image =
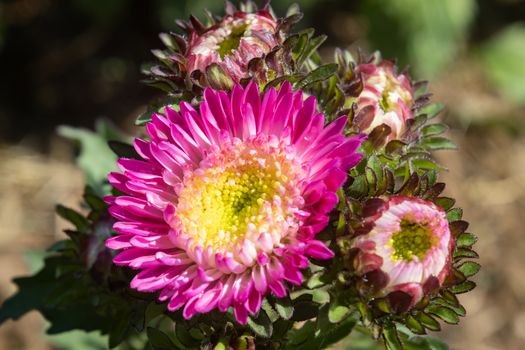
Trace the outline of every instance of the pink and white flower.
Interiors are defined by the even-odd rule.
[[[355,267],[358,274],[378,277],[379,272],[381,285],[377,294],[383,296],[393,292],[404,292],[411,297],[408,307],[413,306],[425,296],[441,286],[451,269],[451,259],[454,243],[444,211],[431,202],[416,198],[396,196],[384,201],[375,198],[368,207],[372,208],[371,215],[364,219],[363,226],[367,232],[358,236],[352,241],[353,248],[358,251],[355,260]]]
[[[254,58],[263,57],[282,43],[277,29],[278,23],[267,11],[261,10],[256,13],[237,12],[232,15],[228,15],[215,25],[200,35],[195,31],[190,34],[186,56],[187,62],[186,69],[190,74],[194,71],[206,72],[207,67],[214,63],[218,64],[227,75],[236,83],[247,76],[248,63]]]
[[[355,111],[352,126],[358,130],[369,134],[375,127],[385,124],[389,126],[391,131],[385,142],[395,139],[400,139],[407,128],[407,120],[415,118],[411,110],[414,100],[413,88],[409,77],[405,74],[397,74],[395,64],[390,61],[383,60],[380,64],[371,63],[359,64],[354,71],[357,76],[361,76],[363,84],[363,88],[360,94],[355,98],[348,98],[345,106],[350,107],[354,104]]]
[[[343,132],[347,118],[343,116],[325,127],[325,116],[317,111],[315,97],[306,97],[301,91],[292,91],[290,83],[284,83],[279,90],[271,88],[262,97],[255,82],[244,88],[237,84],[230,93],[206,89],[197,110],[187,103],[180,103],[180,113],[167,106],[164,115],[156,114],[146,128],[151,141],[136,139],[134,145],[143,160],[121,158],[118,162],[121,171],[109,175],[110,182],[125,195],[106,198],[110,212],[118,221],[113,225],[117,235],[105,241],[108,248],[123,251],[114,257],[114,263],[140,270],[131,283],[131,287],[140,291],[159,292],[159,300],[168,302],[167,306],[170,311],[182,308],[185,319],[217,308],[223,312],[233,307],[236,320],[246,324],[248,315],[259,311],[263,297],[271,292],[277,297],[285,297],[290,284],[299,286],[303,280],[301,270],[309,266],[309,258],[328,259],[334,255],[316,236],[328,223],[328,214],[338,202],[336,192],[347,180],[347,171],[358,163],[362,156],[356,152],[364,136],[344,137]]]

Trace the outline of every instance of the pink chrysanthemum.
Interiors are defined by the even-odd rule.
[[[362,77],[363,87],[362,91],[357,98],[349,98],[346,103],[348,107],[355,103],[355,116],[353,122],[353,126],[360,131],[370,133],[373,129],[382,124],[386,124],[390,127],[391,131],[390,135],[386,138],[386,142],[395,139],[400,139],[407,128],[407,120],[414,118],[411,108],[414,102],[413,90],[411,82],[409,78],[406,74],[400,74],[396,73],[396,68],[393,62],[384,60],[380,64],[371,63],[359,64],[355,70],[355,74]]]
[[[217,63],[222,69],[234,82],[238,82],[243,78],[247,77],[248,64],[253,58],[262,57],[282,43],[277,29],[278,25],[275,19],[266,10],[261,10],[256,13],[237,12],[232,15],[227,15],[223,20],[200,35],[194,30],[190,36],[187,51],[187,69],[189,73],[198,70],[204,73],[209,65]]]
[[[159,300],[168,302],[168,309],[173,311],[183,307],[183,316],[189,318],[198,313],[205,313],[215,308],[224,311],[233,306],[235,317],[241,323],[245,323],[249,313],[255,313],[260,309],[262,297],[271,292],[279,298],[287,294],[286,282],[299,286],[304,279],[300,271],[308,266],[308,258],[329,259],[334,254],[314,236],[328,224],[328,215],[338,200],[336,192],[347,179],[347,171],[362,158],[355,151],[363,140],[362,136],[348,138],[342,135],[346,120],[343,116],[324,128],[324,115],[316,111],[315,97],[306,98],[301,91],[293,92],[290,84],[286,83],[277,91],[272,88],[261,97],[256,84],[251,83],[244,89],[237,84],[230,93],[206,89],[198,112],[185,102],[180,103],[180,113],[166,107],[165,115],[155,115],[146,128],[152,141],[135,140],[135,148],[144,160],[120,159],[118,163],[123,173],[111,173],[108,180],[127,196],[107,197],[111,213],[117,220],[113,228],[119,233],[105,243],[110,249],[124,250],[113,259],[115,263],[141,270],[131,282],[131,286],[141,291],[160,291]]]
[[[364,226],[370,231],[355,238],[351,245],[358,250],[356,261],[357,272],[364,275],[369,274],[370,280],[375,279],[376,287],[380,288],[378,294],[387,295],[392,292],[404,292],[410,296],[410,300],[407,306],[411,307],[429,293],[440,287],[451,269],[451,259],[454,243],[444,211],[431,202],[424,201],[418,198],[400,197],[391,197],[386,202],[376,199],[373,203],[373,214],[364,220]]]

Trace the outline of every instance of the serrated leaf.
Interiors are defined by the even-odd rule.
[[[283,298],[276,298],[275,301],[275,308],[277,312],[283,319],[288,320],[291,318],[294,312],[294,308],[292,305],[291,300],[287,297]]]
[[[255,319],[251,315],[248,319],[248,325],[253,331],[257,335],[264,338],[271,338],[273,330],[273,326],[271,321],[267,314],[262,309]]]
[[[471,261],[467,261],[460,265],[457,269],[464,274],[467,278],[472,276],[478,273],[481,267],[478,263]]]
[[[452,324],[457,324],[459,321],[459,317],[454,311],[449,308],[444,306],[434,305],[429,305],[431,306],[427,307],[426,312],[427,312],[434,315],[438,317],[447,323]]]
[[[264,298],[262,301],[262,305],[261,306],[262,310],[264,310],[270,319],[271,322],[274,322],[279,319],[279,315],[277,311],[272,306],[268,300],[269,299]]]

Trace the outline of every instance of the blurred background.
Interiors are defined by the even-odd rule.
[[[330,61],[334,46],[363,47],[368,53],[380,48],[385,58],[397,58],[401,67],[410,62],[410,73],[417,79],[429,79],[434,100],[446,102],[448,109],[441,117],[453,128],[450,135],[460,148],[460,152],[440,152],[438,160],[449,169],[441,178],[448,183],[447,194],[456,197],[479,240],[477,247],[484,268],[477,278],[478,288],[461,298],[469,313],[458,327],[447,327],[439,336],[445,338],[453,349],[508,350],[525,349],[525,250],[523,218],[525,203],[525,0],[301,0],[297,1],[279,0],[272,5],[280,16],[291,2],[298,2],[306,15],[300,27],[312,27],[330,37],[321,52]],[[203,8],[222,14],[222,0],[2,0],[0,6],[0,303],[16,290],[10,279],[38,268],[39,252],[60,237],[64,224],[54,215],[54,205],[58,202],[77,209],[84,182],[83,174],[75,164],[76,146],[57,134],[57,126],[64,124],[93,130],[98,119],[106,118],[130,134],[137,133],[132,127],[135,118],[158,93],[140,83],[140,64],[153,58],[148,50],[162,46],[157,33],[175,29],[174,19],[187,17],[191,13],[201,16]],[[7,322],[0,329],[0,349],[105,349],[105,340],[93,335],[76,333],[50,337],[44,335],[46,324],[40,315],[34,312],[15,322]],[[62,133],[78,139],[93,138],[91,155],[96,154],[97,139],[87,131],[74,133],[63,128]],[[99,122],[97,127],[100,131],[108,126]]]

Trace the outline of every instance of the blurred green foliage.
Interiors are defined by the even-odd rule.
[[[369,34],[377,49],[382,51],[388,56],[398,57],[402,64],[411,64],[417,77],[431,78],[446,68],[453,60],[458,51],[464,44],[471,24],[476,12],[476,0],[393,0],[389,1],[373,0],[365,0],[361,9],[370,21]]]
[[[485,73],[495,88],[510,100],[520,104],[525,104],[525,22],[509,26],[498,33],[484,44],[480,49],[480,53]]]

